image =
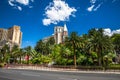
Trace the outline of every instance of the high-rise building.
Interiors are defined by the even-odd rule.
[[[6,44],[8,44],[10,47],[11,48],[15,45],[19,46],[20,48],[22,36],[22,32],[20,30],[20,26],[14,26],[8,29],[2,29],[1,27],[0,32],[0,48],[4,46]]]
[[[64,27],[60,26],[56,26],[54,29],[54,36],[55,42],[56,44],[63,43],[65,39],[66,36],[67,38],[68,34],[68,30],[66,24],[64,24]]]

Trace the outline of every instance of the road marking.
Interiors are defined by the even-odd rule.
[[[35,76],[40,77],[40,75],[36,75],[28,73],[26,74],[27,73],[22,73],[22,75],[29,76]]]
[[[78,79],[66,78],[59,78],[62,80],[78,80]]]

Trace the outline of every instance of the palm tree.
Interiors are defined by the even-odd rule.
[[[18,45],[14,45],[11,51],[11,58],[13,58],[15,63],[16,63],[17,59],[19,56],[19,51],[20,49]]]
[[[99,66],[102,66],[103,64],[103,56],[105,55],[106,51],[108,51],[112,50],[112,44],[109,37],[103,34],[103,29],[101,28],[99,29],[91,29],[88,34],[89,36],[90,45],[89,46],[93,51],[97,53],[98,57],[98,62]]]
[[[35,48],[35,50],[38,52],[36,53],[40,53],[44,54],[44,49],[45,45],[42,40],[39,40],[36,45]]]
[[[29,60],[31,56],[32,58],[32,47],[31,46],[27,46],[24,50],[25,50],[26,56],[27,64],[29,64]]]
[[[114,43],[114,48],[117,54],[120,54],[120,34],[115,34],[111,37],[112,41],[113,45]]]
[[[3,46],[1,50],[2,60],[4,62],[8,62],[10,52],[10,48],[7,44]]]
[[[120,51],[120,34],[115,34],[111,37],[112,41],[112,42],[114,46],[114,50],[117,56],[117,60],[114,61],[120,63],[120,55],[119,57]]]
[[[54,47],[55,42],[54,37],[50,37],[52,38],[49,38],[47,42],[46,42],[44,47],[45,47],[46,54],[48,54],[49,55],[52,51],[53,46]]]
[[[22,58],[24,55],[25,54],[24,49],[21,48],[21,50],[20,48],[17,55],[19,59],[19,63],[22,64]]]
[[[76,32],[72,32],[70,35],[69,40],[70,43],[72,44],[74,57],[74,63],[75,69],[77,65],[76,62],[76,49],[78,45],[79,37],[77,33]]]

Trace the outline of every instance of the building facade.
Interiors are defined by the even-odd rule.
[[[64,27],[60,26],[56,26],[54,29],[54,35],[55,43],[58,44],[63,43],[65,39],[66,36],[67,38],[68,34],[68,30],[66,24],[64,24]]]
[[[0,48],[1,48],[6,44],[8,44],[10,47],[11,48],[15,45],[19,46],[20,48],[21,44],[22,36],[22,32],[20,30],[20,26],[14,26],[8,29],[4,29],[0,28]]]

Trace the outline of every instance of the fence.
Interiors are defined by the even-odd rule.
[[[50,66],[46,65],[39,65],[35,64],[37,65],[33,64],[28,64],[30,65],[26,64],[11,64],[13,65],[8,65],[8,68],[17,69],[26,69],[39,70],[67,70],[74,71],[72,70],[77,71],[107,71],[116,72],[120,72],[120,67],[113,67],[107,66],[109,67],[95,66],[77,66],[75,69],[74,65],[62,66],[64,65],[54,65]]]

